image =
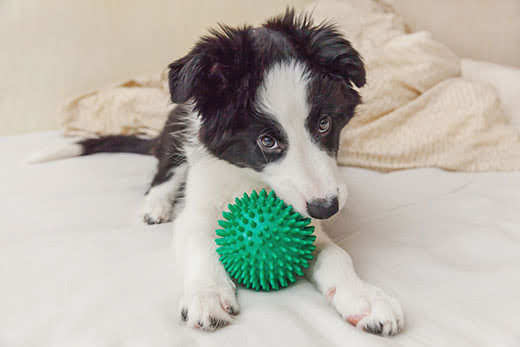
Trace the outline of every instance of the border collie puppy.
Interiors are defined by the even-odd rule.
[[[295,15],[293,10],[287,10],[283,15],[268,21],[262,26],[234,28],[221,26],[200,40],[189,53],[169,66],[169,84],[172,101],[178,105],[171,113],[160,136],[152,140],[121,136],[112,136],[82,141],[70,148],[68,156],[107,152],[153,153],[159,159],[157,171],[146,196],[144,220],[148,225],[173,220],[175,256],[183,272],[183,294],[179,306],[179,317],[191,327],[212,330],[230,323],[239,311],[235,285],[219,262],[215,247],[215,231],[220,214],[234,198],[253,189],[274,189],[277,195],[303,215],[313,218],[317,237],[315,261],[306,274],[345,321],[366,331],[387,336],[397,334],[405,324],[399,303],[379,289],[361,280],[356,273],[349,255],[327,237],[320,220],[328,219],[342,209],[347,198],[347,188],[339,178],[336,160],[341,132],[352,116],[361,99],[354,87],[362,87],[365,82],[365,70],[359,54],[332,24],[314,25],[308,17]]]

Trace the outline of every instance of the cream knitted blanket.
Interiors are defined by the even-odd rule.
[[[401,19],[387,6],[374,0],[316,1],[308,7],[316,21],[327,19],[335,21],[364,59],[367,71],[367,85],[360,90],[364,103],[358,107],[356,115],[342,133],[341,147],[338,159],[340,164],[386,171],[405,168],[434,167],[450,170],[467,171],[520,170],[520,132],[511,125],[501,109],[500,102],[494,89],[488,85],[461,79],[459,59],[448,48],[433,40],[427,32],[407,33]],[[159,132],[171,108],[165,74],[128,81],[78,97],[67,104],[63,113],[65,133],[69,135],[93,136],[109,134],[136,134],[152,136]]]

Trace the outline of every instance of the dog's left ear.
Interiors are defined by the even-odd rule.
[[[317,26],[310,28],[308,36],[307,47],[309,58],[314,66],[318,67],[333,77],[342,79],[349,84],[352,82],[358,87],[362,87],[366,82],[366,74],[363,62],[359,54],[343,36],[338,31],[334,25],[330,24],[322,24]]]
[[[283,32],[290,40],[301,56],[305,57],[308,63],[316,70],[334,79],[341,79],[349,85],[354,84],[358,87],[362,87],[366,81],[366,76],[363,62],[359,54],[343,36],[334,24],[325,22],[318,25],[313,24],[312,19],[307,15],[296,15],[294,9],[287,9],[285,13],[268,21],[264,26],[273,30]]]

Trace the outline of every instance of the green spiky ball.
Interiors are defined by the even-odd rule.
[[[277,197],[272,190],[268,195],[264,189],[258,194],[255,190],[248,196],[245,192],[242,198],[236,198],[234,204],[228,205],[229,211],[222,212],[224,219],[217,222],[223,228],[216,231],[217,235],[216,241],[219,258],[228,273],[241,284],[248,288],[267,291],[283,288],[296,281],[296,276],[302,276],[304,268],[308,267],[313,257],[314,245],[314,227],[310,225],[310,219],[304,217]]]

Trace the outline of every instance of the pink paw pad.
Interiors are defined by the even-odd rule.
[[[325,295],[326,295],[327,298],[330,302],[333,299],[336,293],[336,287],[332,287],[328,289]]]
[[[365,314],[361,314],[351,315],[346,317],[346,321],[350,323],[351,325],[355,326],[364,318],[369,314],[367,313]]]

